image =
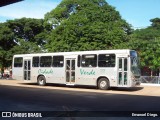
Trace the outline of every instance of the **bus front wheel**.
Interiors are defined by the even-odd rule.
[[[43,86],[47,85],[46,84],[46,80],[44,76],[39,76],[37,81],[38,85]]]
[[[102,90],[106,90],[110,88],[109,80],[105,78],[100,78],[98,82],[98,88]]]

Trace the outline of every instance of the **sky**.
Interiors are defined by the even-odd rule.
[[[159,4],[160,6],[160,0],[105,0],[107,1],[109,5],[113,6],[120,14],[123,19],[124,19],[135,28],[146,28],[144,27],[150,26],[151,23],[150,20],[151,19],[158,17],[160,18],[160,9]],[[18,18],[26,17],[27,18],[44,18],[44,15],[48,12],[49,12],[57,6],[62,0],[24,0],[24,1],[1,7],[0,8],[0,22],[6,22],[6,20],[10,20]]]

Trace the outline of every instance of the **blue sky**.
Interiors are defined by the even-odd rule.
[[[124,19],[135,28],[143,28],[148,26],[151,24],[149,20],[153,18],[160,17],[160,9],[159,4],[160,6],[160,0],[106,0],[110,5],[115,7],[116,10],[120,12],[120,14],[122,17]],[[4,22],[9,19],[22,18],[22,17],[31,18],[43,18],[45,13],[49,12],[50,11],[56,7],[62,0],[24,0],[24,1],[9,5],[2,7],[0,7],[0,22]]]
[[[106,0],[109,4],[115,7],[117,11],[119,11],[123,19],[125,19],[128,23],[132,24],[132,26],[136,28],[136,27],[141,28],[149,26],[151,24],[150,19],[152,19],[158,17],[160,18],[160,0]]]

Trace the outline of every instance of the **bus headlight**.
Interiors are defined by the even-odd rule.
[[[137,80],[136,79],[132,74],[131,79],[133,81]]]

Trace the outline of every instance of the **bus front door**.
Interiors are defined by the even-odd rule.
[[[66,84],[74,84],[75,82],[75,59],[66,59]]]
[[[118,86],[127,86],[128,82],[128,58],[126,57],[120,57],[122,58],[118,58]]]
[[[24,60],[24,80],[30,80],[31,76],[31,60]]]

